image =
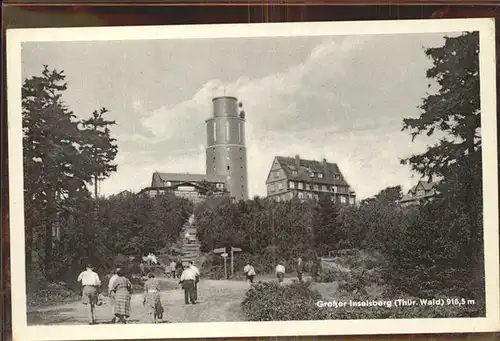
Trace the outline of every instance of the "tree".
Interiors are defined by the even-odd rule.
[[[79,149],[81,137],[74,114],[65,106],[62,100],[62,92],[67,88],[64,71],[49,70],[48,66],[44,64],[41,76],[36,76],[25,80],[22,90],[23,142],[25,201],[28,205],[26,212],[26,254],[27,266],[31,264],[34,234],[33,227],[37,227],[43,229],[40,234],[44,236],[44,259],[46,276],[48,274],[52,263],[53,241],[52,235],[62,202],[75,192],[86,191],[85,183],[90,179],[81,156]],[[37,212],[44,212],[43,216],[36,216]]]
[[[117,164],[112,164],[118,152],[118,147],[116,144],[116,139],[112,138],[110,132],[110,128],[116,124],[116,121],[105,120],[105,115],[109,111],[103,107],[98,111],[94,111],[91,118],[79,122],[83,130],[84,144],[82,147],[83,156],[89,159],[89,170],[92,174],[94,187],[94,197],[98,198],[98,182],[108,177],[117,170]]]
[[[375,195],[374,199],[378,201],[388,205],[395,205],[399,203],[403,196],[402,189],[400,185],[397,186],[389,187],[388,187],[384,189],[376,195]]]
[[[340,228],[338,221],[340,208],[326,196],[322,196],[315,208],[315,213],[313,222],[314,230],[314,246],[318,254],[323,255],[328,254],[333,248],[342,247],[342,241],[345,239]]]
[[[410,130],[413,140],[422,133],[431,136],[437,133],[443,135],[435,145],[431,146],[423,153],[401,160],[402,164],[410,164],[413,170],[428,178],[441,180],[439,185],[440,199],[445,201],[456,207],[461,207],[467,214],[468,236],[468,254],[465,259],[479,261],[482,256],[482,230],[480,226],[482,207],[481,139],[480,134],[481,122],[480,118],[479,65],[479,34],[475,32],[468,32],[456,37],[446,37],[444,46],[426,49],[425,54],[432,60],[433,65],[427,72],[427,77],[437,83],[438,90],[432,94],[427,94],[420,105],[421,113],[420,117],[403,119],[403,130]],[[482,269],[482,264],[476,264],[470,268]]]

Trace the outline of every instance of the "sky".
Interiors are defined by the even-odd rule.
[[[327,160],[338,164],[342,173],[361,200],[389,186],[401,185],[405,191],[418,182],[419,176],[400,164],[399,159],[424,151],[432,139],[420,136],[412,143],[410,133],[402,130],[402,117],[419,117],[418,106],[427,92],[434,91],[425,75],[432,62],[424,55],[424,48],[444,45],[445,34],[427,34],[203,39],[75,42],[29,42],[22,45],[22,79],[40,74],[44,63],[52,69],[64,70],[69,85],[62,98],[78,117],[88,118],[95,109],[106,106],[109,118],[117,121],[112,133],[117,140],[119,150],[116,160],[118,171],[101,183],[100,194],[109,195],[125,190],[137,191],[150,185],[153,172],[174,172],[205,173],[206,119],[211,117],[212,97],[225,95],[238,97],[243,104],[246,115],[246,135],[250,197],[266,195],[265,182],[274,157],[300,155],[303,159]]]

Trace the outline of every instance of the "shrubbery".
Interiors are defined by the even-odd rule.
[[[327,318],[326,311],[319,308],[315,303],[322,298],[319,293],[310,289],[310,282],[301,283],[297,282],[290,285],[281,285],[274,281],[272,282],[259,282],[255,284],[247,291],[245,299],[242,304],[243,310],[248,320],[253,321],[273,321],[296,320],[318,320]]]

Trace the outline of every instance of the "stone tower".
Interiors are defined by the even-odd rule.
[[[207,142],[206,157],[206,169],[208,180],[213,176],[225,176],[227,188],[232,196],[238,201],[248,199],[247,160],[245,142],[245,114],[242,108],[242,104],[234,97],[225,96],[223,97],[217,97],[212,100],[213,104],[213,115],[210,119],[206,120]]]

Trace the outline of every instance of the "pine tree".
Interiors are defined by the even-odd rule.
[[[437,92],[426,96],[420,106],[421,114],[419,118],[407,118],[403,120],[403,129],[411,132],[412,140],[422,133],[431,136],[438,133],[443,136],[435,145],[428,147],[424,153],[412,156],[401,161],[404,164],[410,164],[413,170],[430,179],[440,180],[439,189],[441,201],[448,203],[450,209],[460,208],[467,213],[469,234],[464,263],[473,260],[477,263],[470,268],[481,269],[480,259],[482,255],[482,230],[480,225],[482,208],[482,184],[480,95],[479,66],[479,34],[475,32],[468,32],[456,37],[446,37],[444,46],[426,49],[425,54],[432,60],[433,65],[427,72],[427,77],[437,82],[438,88]]]
[[[102,108],[98,111],[94,111],[91,118],[81,121],[80,124],[83,130],[84,142],[82,149],[83,155],[89,160],[90,166],[90,171],[92,174],[94,189],[94,197],[98,199],[98,186],[99,182],[110,176],[111,173],[117,171],[117,165],[113,163],[118,151],[118,147],[116,144],[116,139],[112,138],[110,132],[110,128],[116,124],[116,121],[105,120],[105,114],[109,112],[106,108]]]
[[[52,262],[53,246],[53,235],[56,224],[60,202],[77,192],[81,191],[86,192],[85,183],[90,180],[83,161],[80,157],[79,145],[81,137],[74,114],[66,107],[62,100],[62,93],[67,88],[64,71],[50,70],[45,64],[40,76],[36,76],[25,80],[22,90],[23,143],[25,200],[27,204],[26,217],[26,255],[27,265],[31,265],[31,258],[33,247],[33,236],[37,234],[44,235],[44,264],[45,274],[49,277]],[[35,227],[43,231],[33,231]]]

